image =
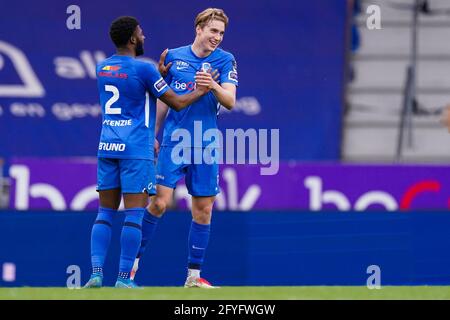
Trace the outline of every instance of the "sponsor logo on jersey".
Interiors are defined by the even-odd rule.
[[[174,63],[176,64],[176,69],[179,70],[184,70],[189,68],[189,64],[188,63],[183,61],[178,60]]]
[[[124,73],[121,73],[113,71],[107,71],[109,72],[104,71],[100,71],[98,74],[99,77],[106,77],[113,78],[126,79],[128,78],[128,74]]]
[[[126,79],[128,78],[128,74],[126,73],[121,73],[117,71],[121,69],[121,66],[115,66],[105,65],[98,74],[99,77],[106,77],[115,78]]]
[[[161,92],[167,85],[167,84],[162,77],[159,80],[154,83],[154,88],[155,88],[157,92]]]
[[[120,66],[107,66],[109,65],[105,66],[102,69],[102,70],[107,71],[116,71],[120,69],[122,67]]]
[[[175,90],[186,90],[191,91],[195,89],[195,82],[189,81],[191,82],[184,83],[177,81],[175,81],[173,86]]]
[[[122,152],[125,150],[126,146],[125,144],[121,143],[110,143],[100,142],[99,146],[99,150],[108,151],[117,151]]]

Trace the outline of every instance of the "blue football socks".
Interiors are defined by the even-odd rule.
[[[138,253],[141,244],[142,236],[142,222],[145,210],[145,208],[132,208],[125,210],[125,219],[121,235],[121,251],[119,267],[119,273],[123,279],[129,278],[129,274],[132,269],[134,261]]]
[[[204,259],[206,249],[208,245],[210,234],[210,224],[207,225],[199,224],[194,221],[192,221],[189,234],[188,243],[189,247],[188,266],[189,269],[201,269]]]
[[[96,220],[92,228],[91,239],[91,261],[93,270],[93,274],[103,276],[103,266],[110,242],[111,238],[111,230],[113,218],[117,211],[113,209],[106,208],[100,207],[98,213]]]
[[[140,248],[138,253],[137,258],[139,258],[144,254],[146,247],[151,239],[155,231],[157,226],[160,219],[159,217],[153,216],[149,211],[145,210],[144,216],[142,224],[142,239]]]

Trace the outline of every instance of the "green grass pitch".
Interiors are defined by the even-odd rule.
[[[28,287],[14,288],[0,288],[0,300],[11,299],[28,300],[32,299],[45,300],[51,299],[64,300],[107,300],[111,299],[118,300],[244,300],[306,300],[310,299],[319,300],[378,300],[387,299],[391,300],[430,299],[450,299],[450,286],[387,286],[371,290],[366,287],[334,286],[287,287],[277,287],[224,287],[216,289],[187,289],[180,287],[144,287],[140,289],[118,289],[106,287],[99,289],[78,289],[56,288],[32,288]]]

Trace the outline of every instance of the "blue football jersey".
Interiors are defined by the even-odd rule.
[[[154,66],[149,63],[127,56],[113,55],[97,65],[96,73],[102,111],[102,127],[97,157],[129,159],[143,159],[154,160],[154,138],[156,99],[166,92],[169,87]]]
[[[236,61],[233,55],[219,48],[215,50],[208,56],[204,58],[198,58],[192,50],[191,45],[169,50],[166,57],[165,64],[172,62],[169,72],[165,79],[171,88],[178,94],[186,94],[195,89],[195,75],[197,71],[204,71],[217,69],[220,74],[219,83],[223,83],[227,82],[238,85],[238,78]],[[189,131],[192,139],[194,140],[194,121],[197,121],[197,132],[202,134],[209,129],[217,129],[217,117],[220,105],[213,93],[209,92],[198,100],[184,109],[177,111],[170,109],[166,119],[165,124],[162,146],[172,146],[176,145],[180,142],[171,138],[177,129],[184,129]],[[208,141],[199,142],[197,137],[191,146],[200,147],[206,147],[212,143]],[[199,127],[199,121],[201,121],[201,125]]]

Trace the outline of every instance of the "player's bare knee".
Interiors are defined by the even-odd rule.
[[[210,224],[211,220],[211,216],[212,208],[209,206],[204,206],[206,207],[197,208],[193,208],[192,212],[193,216],[193,220],[197,223],[202,224]]]
[[[160,198],[156,198],[151,202],[150,207],[150,212],[154,215],[158,217],[162,216],[165,213],[167,206],[166,202],[162,199]]]

